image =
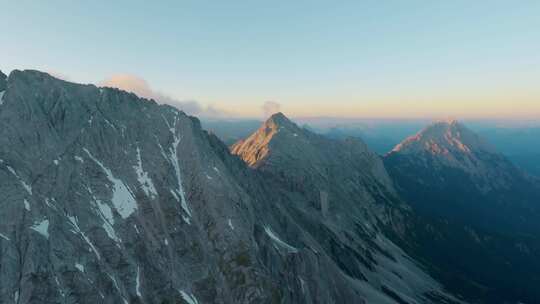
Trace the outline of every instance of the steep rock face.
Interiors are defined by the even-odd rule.
[[[2,92],[6,89],[7,81],[6,82],[7,77],[1,70],[0,72],[0,92]]]
[[[3,220],[0,224],[0,251],[0,302],[39,303],[73,302],[82,303],[160,303],[168,301],[234,302],[269,301],[273,284],[258,269],[252,236],[253,222],[247,194],[229,177],[226,169],[214,154],[197,122],[173,108],[157,104],[117,90],[67,83],[35,71],[13,71],[9,78],[3,104],[0,108],[0,216]],[[237,229],[233,231],[228,224],[228,218]]]
[[[385,164],[405,198],[420,211],[429,214],[442,215],[490,230],[494,229],[499,232],[518,231],[525,233],[535,233],[540,231],[540,225],[536,219],[540,216],[540,205],[538,201],[540,189],[534,180],[525,174],[478,136],[457,121],[435,123],[398,145],[385,156]]]
[[[289,179],[290,183],[301,185],[307,182],[317,182],[324,181],[328,183],[336,183],[335,178],[342,179],[343,183],[351,183],[352,180],[359,180],[393,193],[393,186],[381,160],[375,153],[371,152],[363,142],[354,138],[348,138],[343,141],[330,139],[299,127],[281,113],[277,113],[271,117],[253,134],[246,139],[238,142],[231,147],[232,153],[238,155],[250,166],[271,174]],[[333,188],[326,185],[318,184],[322,190]],[[337,188],[348,188],[343,184]],[[347,165],[353,166],[343,170]]]
[[[7,86],[7,80],[6,82],[7,76],[0,71],[0,106],[3,102],[3,96]]]
[[[454,299],[384,235],[378,225],[391,225],[390,214],[394,209],[369,198],[376,193],[390,202],[395,198],[381,164],[357,163],[365,172],[350,172],[335,181],[352,184],[349,178],[356,177],[370,183],[370,187],[356,187],[347,194],[359,197],[344,204],[328,206],[326,214],[308,212],[315,196],[283,188],[282,181],[249,169],[216,138],[202,130],[198,121],[173,108],[114,89],[68,83],[36,71],[13,71],[8,78],[0,107],[0,219],[0,303],[351,303],[428,303],[436,299]],[[370,155],[359,142],[351,142],[340,157],[344,160],[357,160],[356,155]],[[309,186],[333,182],[328,175],[323,179],[315,178],[321,171],[308,171]],[[334,200],[343,188],[328,191],[328,200]],[[368,172],[379,172],[377,177]]]
[[[332,140],[298,127],[281,113],[277,113],[268,119],[254,134],[232,146],[231,150],[264,177],[266,181],[276,185],[274,189],[284,201],[283,206],[303,230],[309,232],[311,237],[323,246],[324,251],[339,267],[349,277],[369,292],[369,302],[396,301],[400,303],[443,301],[456,301],[442,290],[441,286],[413,262],[411,258],[389,239],[406,237],[406,228],[409,211],[397,195],[380,158],[368,149],[364,143],[356,139]]]

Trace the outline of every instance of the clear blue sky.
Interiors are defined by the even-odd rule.
[[[490,116],[540,117],[540,1],[167,1],[21,1],[1,2],[0,69],[5,71],[27,68],[46,70],[74,81],[96,83],[118,74],[127,74],[144,78],[154,90],[177,99],[188,99],[246,116],[258,116],[263,102],[270,100],[280,103],[284,111],[297,116],[331,115],[340,116],[399,117],[454,116],[475,117]]]

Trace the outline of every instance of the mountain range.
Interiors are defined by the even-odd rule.
[[[204,130],[199,120],[171,107],[117,89],[70,83],[38,71],[15,71],[8,76],[0,73],[0,287],[0,303],[424,303],[534,303],[539,301],[538,223],[538,181],[515,167],[481,138],[457,122],[438,122],[409,138],[382,158],[358,138],[332,139],[296,125],[281,113],[274,114],[252,134],[228,147],[215,135]]]

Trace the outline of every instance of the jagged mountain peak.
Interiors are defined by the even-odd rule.
[[[484,140],[479,136],[457,120],[451,119],[452,120],[437,121],[428,126],[416,134],[406,139],[394,148],[390,153],[401,153],[405,154],[425,152],[436,155],[445,155],[453,153],[465,153],[486,152],[495,153],[494,149]]]
[[[233,145],[231,148],[232,153],[240,156],[249,166],[256,167],[264,159],[268,156],[272,148],[278,148],[280,151],[282,147],[290,147],[298,144],[300,140],[308,136],[307,131],[302,129],[289,119],[282,113],[279,112],[274,114],[265,121],[258,130],[245,139],[241,140]]]
[[[273,114],[267,119],[267,121],[271,121],[277,124],[284,123],[290,123],[291,121],[281,112],[277,112]]]
[[[284,129],[291,130],[296,130],[301,129],[285,115],[281,112],[277,112],[269,117],[263,124],[261,127],[262,128],[274,130]]]
[[[258,130],[248,137],[238,142],[231,147],[232,153],[238,156],[251,167],[269,172],[281,172],[282,177],[291,173],[294,183],[304,183],[310,178],[328,180],[338,180],[338,176],[344,180],[364,180],[385,185],[389,190],[393,187],[379,157],[371,151],[361,139],[352,137],[341,140],[332,139],[312,132],[307,129],[300,127],[290,120],[282,113],[276,113],[269,118]],[[326,187],[322,184],[317,186]]]

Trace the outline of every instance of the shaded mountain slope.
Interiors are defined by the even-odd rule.
[[[420,299],[414,290],[423,290],[424,298],[430,301],[452,301],[428,275],[414,263],[406,262],[413,260],[389,239],[406,237],[406,227],[409,211],[398,197],[380,158],[357,139],[332,140],[298,127],[279,112],[270,118],[254,134],[232,146],[231,150],[269,181],[278,185],[275,189],[288,203],[284,205],[300,225],[322,244],[328,254],[348,276],[375,286],[375,291],[399,302],[407,303]]]
[[[419,211],[429,215],[440,215],[485,229],[502,233],[512,232],[537,235],[540,230],[540,222],[536,219],[540,218],[540,187],[534,179],[526,175],[479,137],[460,123],[454,121],[435,123],[395,147],[393,151],[385,156],[385,164],[404,197]]]
[[[540,301],[540,294],[535,287],[540,283],[540,264],[537,258],[540,254],[540,240],[538,236],[538,208],[540,194],[534,180],[515,167],[481,138],[456,121],[434,123],[397,146],[384,158],[385,164],[395,183],[398,193],[409,202],[418,216],[412,222],[409,242],[398,242],[402,247],[429,266],[433,274],[452,290],[480,302],[497,303],[535,302]]]

